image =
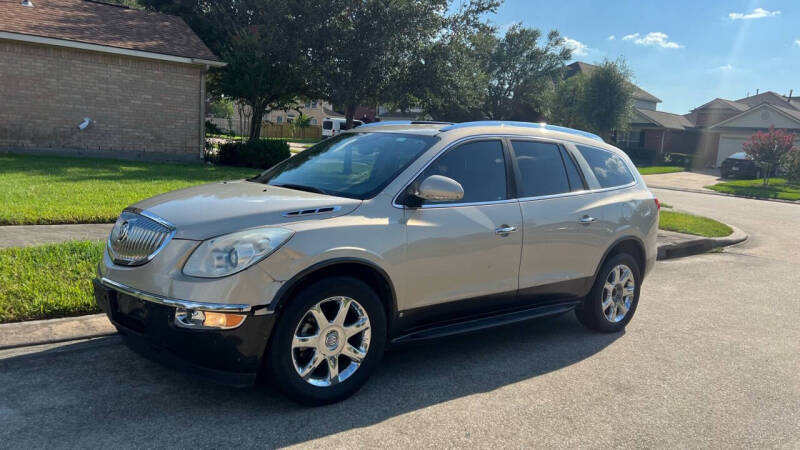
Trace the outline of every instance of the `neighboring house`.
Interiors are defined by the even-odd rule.
[[[332,109],[330,103],[321,100],[305,101],[296,109],[285,111],[280,110],[272,111],[264,116],[264,121],[278,124],[285,123],[293,123],[295,119],[299,116],[298,109],[311,118],[311,125],[322,125],[322,120],[333,115],[339,116]]]
[[[131,158],[178,160],[200,160],[204,143],[205,74],[210,66],[224,66],[181,18],[86,0],[3,0],[0,4],[0,99],[0,150],[11,151],[72,153]]]
[[[694,109],[688,114],[680,115],[637,108],[628,133],[619,135],[616,144],[622,148],[644,150],[661,154],[677,152],[696,155],[694,165],[719,167],[724,159],[733,154],[743,150],[743,145],[757,130],[765,130],[772,126],[800,133],[800,100],[792,97],[792,91],[787,97],[770,91],[733,101],[719,98],[710,101]],[[625,135],[630,136],[639,135],[636,139],[624,139]]]

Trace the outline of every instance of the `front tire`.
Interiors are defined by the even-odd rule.
[[[622,330],[631,320],[638,304],[641,282],[641,271],[637,262],[632,256],[626,253],[621,253],[613,256],[604,263],[600,270],[590,293],[576,309],[576,316],[583,325],[592,330],[609,333]]]
[[[377,294],[366,284],[358,279],[347,277],[331,277],[315,282],[291,298],[274,328],[266,360],[272,380],[289,398],[308,405],[322,405],[340,401],[352,395],[365,384],[382,357],[386,340],[386,316],[383,304]]]

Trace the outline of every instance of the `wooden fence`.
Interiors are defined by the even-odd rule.
[[[263,123],[261,131],[261,137],[268,138],[285,138],[308,139],[320,139],[322,130],[320,126],[311,125],[303,128],[293,126],[292,124],[285,124]]]

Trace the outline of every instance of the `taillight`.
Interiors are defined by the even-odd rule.
[[[661,207],[661,204],[659,200],[655,197],[653,198],[658,210],[660,211]]]

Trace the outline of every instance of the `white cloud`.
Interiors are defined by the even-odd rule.
[[[774,11],[769,11],[765,9],[761,8],[755,8],[752,12],[748,13],[739,13],[733,12],[728,14],[728,17],[732,20],[741,20],[758,19],[777,16],[781,14],[781,11],[778,10]]]
[[[564,36],[564,46],[572,50],[573,56],[586,56],[588,53],[588,46],[580,41]]]
[[[608,40],[614,40],[616,39],[615,35],[610,35],[608,38]]]
[[[650,32],[646,35],[642,37],[639,33],[635,33],[627,35],[622,38],[624,40],[632,40],[636,45],[651,46],[657,46],[663,48],[667,48],[674,49],[683,48],[683,45],[668,40],[668,35],[662,32]]]
[[[725,64],[727,65],[720,66],[716,69],[723,71],[728,72],[733,70],[733,66],[730,64]]]
[[[794,44],[799,47],[800,47],[800,39],[798,39],[794,41]]]

